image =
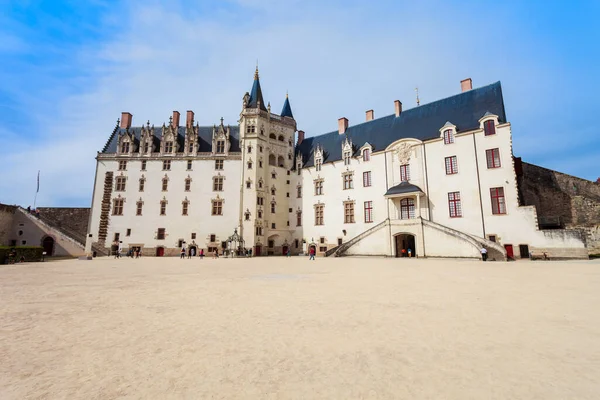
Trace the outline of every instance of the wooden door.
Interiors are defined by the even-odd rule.
[[[288,250],[288,246],[283,246],[282,251],[282,255],[287,255]]]
[[[255,246],[255,254],[253,255],[257,256],[260,256],[261,254],[261,246]]]
[[[158,247],[156,251],[156,256],[160,257],[164,256],[164,248],[162,247]]]
[[[505,245],[504,246],[507,254],[507,258],[510,259],[514,259],[514,254],[513,247],[511,244],[507,244]]]

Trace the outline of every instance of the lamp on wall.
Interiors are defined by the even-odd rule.
[[[346,230],[345,229],[342,231],[344,236],[346,235]]]

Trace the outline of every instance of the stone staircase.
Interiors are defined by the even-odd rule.
[[[26,210],[19,206],[18,212],[20,212],[28,218],[35,225],[41,230],[45,232],[72,244],[73,246],[81,249],[83,255],[85,248],[85,243],[82,243],[78,240],[72,237],[65,232],[51,225],[47,222],[33,215]]]
[[[506,261],[506,252],[503,246],[495,242],[459,231],[437,223],[422,218],[423,225],[468,242],[476,248],[478,253],[482,246],[488,250],[488,260]]]
[[[346,242],[329,250],[325,253],[325,257],[333,255],[334,257],[338,257],[342,256],[345,251],[352,246],[361,240],[379,230],[389,225],[390,219],[385,219],[385,220],[358,235]]]

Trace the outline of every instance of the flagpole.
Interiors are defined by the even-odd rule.
[[[34,206],[33,208],[35,211],[36,207],[37,195],[39,191],[39,182],[40,172],[38,169],[37,182],[37,186],[36,193],[34,199]]]

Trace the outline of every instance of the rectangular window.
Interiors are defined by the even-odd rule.
[[[317,172],[321,171],[322,164],[322,160],[321,159],[317,159],[315,162],[315,167]]]
[[[454,136],[452,130],[449,129],[444,131],[444,144],[450,144],[454,143]]]
[[[173,151],[173,143],[172,141],[168,141],[166,142],[165,143],[165,153],[172,153]]]
[[[223,154],[225,151],[225,141],[221,140],[220,139],[217,143],[216,153]]]
[[[320,243],[323,244],[325,243],[325,237],[320,237]]]
[[[458,172],[457,163],[457,157],[455,156],[445,157],[445,161],[446,175],[456,174]]]
[[[257,196],[257,205],[262,205],[260,206],[264,205],[264,198],[259,196]]]
[[[196,239],[196,233],[191,233],[191,239],[194,240]]]
[[[400,213],[401,219],[414,219],[415,217],[415,208],[414,199],[410,198],[405,198],[400,200]]]
[[[276,223],[272,223],[271,225],[271,229],[276,229]]]
[[[160,240],[164,240],[166,235],[165,234],[165,228],[158,228],[157,233],[157,239]]]
[[[302,226],[302,212],[298,211],[300,212],[297,212],[297,222],[296,226]]]
[[[320,246],[319,249],[320,252],[323,253],[327,251],[327,247],[325,246]]]
[[[268,240],[268,246],[269,248],[273,248],[274,246],[274,240]]]
[[[127,161],[120,161],[119,160],[118,169],[122,171],[125,170],[126,170],[127,165]]]
[[[491,188],[490,191],[492,207],[492,214],[506,214],[506,207],[503,187],[499,187],[497,188]]]
[[[115,191],[125,191],[126,185],[126,177],[122,176],[117,176],[119,177],[116,177]]]
[[[355,222],[354,217],[354,203],[352,202],[345,202],[344,205],[344,223],[353,223]]]
[[[353,175],[351,174],[344,174],[343,177],[343,188],[344,190],[353,188]]]
[[[144,171],[146,170],[146,167],[147,161],[143,160],[142,162],[141,160],[141,170]]]
[[[166,210],[167,202],[165,201],[161,201],[160,204],[160,214],[161,216],[165,216],[166,214]]]
[[[224,160],[215,160],[215,170],[223,170]]]
[[[213,191],[223,191],[223,177],[218,176],[213,178]]]
[[[188,214],[188,208],[189,202],[185,201],[182,204],[182,214],[183,216],[187,216]]]
[[[323,195],[323,180],[317,180],[319,181],[315,181],[315,195]]]
[[[192,170],[192,162],[193,161],[189,160],[187,162],[187,170]]]
[[[116,232],[115,234],[114,232],[114,240],[112,241],[119,241],[120,239],[120,233]]]
[[[143,203],[142,201],[138,201],[136,204],[136,216],[141,216],[142,214],[143,207]]]
[[[460,192],[450,192],[449,194],[448,192],[448,197],[449,211],[450,217],[454,218],[458,217],[462,217],[462,210],[461,203]]]
[[[129,227],[126,231],[126,236],[131,236],[131,230]]]
[[[164,160],[163,163],[163,170],[170,170],[171,168],[171,160]]]
[[[150,147],[149,149],[149,144],[150,143],[146,142],[144,144],[144,152],[145,154],[149,153]]]
[[[222,214],[223,210],[223,201],[221,200],[216,200],[212,202],[212,215],[224,215]]]
[[[492,135],[493,135],[496,133],[494,120],[489,120],[484,122],[484,130],[485,136]]]
[[[349,152],[345,152],[343,156],[344,160],[344,165],[350,165],[351,155],[351,153]]]
[[[117,198],[119,199],[113,199],[113,211],[112,215],[119,215],[119,216],[123,215],[123,211],[124,199]]]
[[[303,187],[299,186],[297,188],[297,198],[302,198],[302,188]]]
[[[216,242],[216,236],[215,234],[211,234],[210,237],[210,242],[212,243]]]
[[[262,236],[262,227],[257,226],[256,229],[256,236]]]
[[[370,149],[365,149],[363,152],[363,161],[370,161]]]
[[[162,191],[167,191],[168,189],[168,178],[163,178],[162,181]]]
[[[371,171],[365,171],[367,172],[363,172],[363,187],[371,187]]]
[[[298,248],[299,246],[299,241],[300,240],[296,239],[295,238],[294,243],[295,248]]]
[[[486,150],[486,152],[487,168],[490,169],[495,168],[499,168],[501,165],[500,161],[499,148],[494,148],[496,149],[492,149]]]
[[[145,179],[144,178],[140,178],[139,183],[139,191],[142,192],[144,191],[145,181]]]
[[[365,201],[364,204],[364,222],[367,223],[372,223],[373,221],[373,208],[372,201]]]
[[[193,153],[194,151],[194,143],[189,143],[188,151],[189,153]]]
[[[184,191],[190,191],[191,189],[191,178],[186,178],[184,182]]]
[[[275,213],[276,211],[276,205],[275,203],[271,203],[271,213]]]
[[[324,205],[316,205],[315,208],[315,225],[324,225],[324,217],[323,213]]]
[[[402,182],[406,182],[410,180],[410,166],[407,164],[400,166],[400,177]]]

